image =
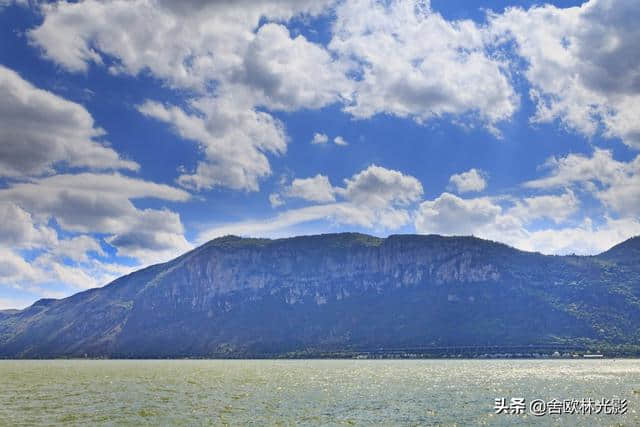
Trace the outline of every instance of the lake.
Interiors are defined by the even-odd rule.
[[[603,360],[104,360],[0,361],[0,425],[65,424],[190,425],[285,424],[332,425],[373,424],[413,425],[420,424],[470,424],[507,425],[516,422],[567,425],[640,425],[640,360]]]

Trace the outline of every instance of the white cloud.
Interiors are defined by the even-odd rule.
[[[509,214],[514,216],[526,223],[536,219],[547,218],[557,223],[565,221],[572,215],[578,212],[580,206],[580,202],[576,195],[571,191],[567,191],[560,196],[554,195],[547,195],[528,197],[517,201],[514,207],[508,210]]]
[[[39,271],[12,250],[0,246],[0,277],[2,277],[3,284],[10,283],[8,284],[25,281],[42,281],[42,272]]]
[[[177,181],[185,187],[200,190],[218,186],[255,191],[259,190],[259,180],[271,174],[269,161],[265,153],[280,154],[285,151],[287,141],[282,123],[266,113],[250,109],[241,109],[230,99],[201,99],[192,103],[200,114],[188,114],[178,107],[172,106],[165,106],[156,102],[148,101],[137,108],[141,113],[171,125],[173,130],[182,138],[198,142],[205,153],[205,160],[199,162],[196,171],[191,174],[182,174]]]
[[[76,233],[98,233],[110,235],[110,242],[117,248],[120,255],[131,256],[146,262],[165,260],[191,247],[183,236],[184,230],[179,215],[166,209],[138,209],[130,200],[142,198],[153,198],[177,202],[189,200],[190,195],[185,191],[165,185],[153,183],[116,174],[99,174],[86,173],[74,175],[60,175],[14,184],[0,191],[0,206],[19,213],[23,221],[31,220],[33,224],[21,227],[23,237],[34,230],[44,233],[49,220],[53,217],[62,229]],[[60,243],[50,237],[48,243],[42,247],[54,248]],[[0,233],[10,242],[11,234]],[[141,240],[133,244],[133,234]],[[87,241],[78,241],[74,244],[83,243],[86,247]],[[153,235],[145,240],[139,237]]]
[[[334,139],[334,143],[337,145],[341,146],[345,146],[349,144],[348,143],[342,136],[336,136]]]
[[[0,287],[11,287],[33,295],[52,297],[62,297],[75,290],[104,285],[137,267],[99,261],[103,257],[110,257],[103,248],[102,241],[114,246],[118,255],[131,257],[144,264],[168,260],[193,247],[184,239],[184,229],[178,214],[167,209],[139,209],[131,200],[152,198],[175,202],[187,201],[190,196],[187,192],[172,187],[114,174],[83,173],[59,175],[10,184],[0,192]],[[62,238],[50,223],[54,223],[70,237]]]
[[[269,195],[269,201],[272,207],[276,208],[283,205],[284,203],[281,196],[277,193],[273,193]]]
[[[504,14],[493,15],[489,27],[498,41],[515,40],[517,53],[529,63],[525,75],[532,85],[531,96],[537,107],[533,122],[550,122],[557,119],[568,127],[588,136],[594,136],[603,125],[605,136],[621,138],[626,144],[640,148],[640,125],[636,117],[640,111],[640,55],[637,48],[640,31],[637,22],[640,17],[640,10],[634,2],[625,0],[591,0],[579,7],[559,8],[549,5],[524,10],[520,8],[508,8]]]
[[[505,64],[485,53],[482,30],[471,21],[448,21],[430,9],[430,1],[395,0],[384,2],[372,0],[354,0],[342,3],[337,7],[332,39],[329,48],[351,62],[353,72],[361,76],[354,84],[353,102],[344,108],[356,117],[367,118],[379,113],[384,113],[413,118],[419,122],[450,115],[474,115],[493,132],[496,124],[511,117],[520,102],[505,73]]]
[[[572,253],[590,255],[600,253],[633,236],[640,235],[640,222],[636,219],[630,218],[616,219],[606,218],[602,224],[596,225],[588,218],[576,227],[566,227],[558,229],[548,229],[531,232],[525,241],[513,243],[524,249],[556,254],[568,254]]]
[[[0,0],[0,10],[4,7],[10,6],[16,4],[14,5],[19,5],[24,6],[28,4],[28,0]]]
[[[31,215],[13,202],[0,201],[0,245],[16,248],[26,248],[26,249],[53,244],[57,239],[57,233],[46,225],[35,225]]]
[[[201,233],[196,240],[199,245],[209,240],[229,234],[256,237],[277,237],[290,236],[289,228],[296,225],[318,220],[343,223],[354,225],[372,225],[371,220],[367,221],[367,213],[348,203],[334,203],[287,210],[272,218],[260,220],[250,220],[224,224],[219,224],[211,227]]]
[[[236,223],[216,225],[203,232],[196,239],[198,243],[203,243],[210,239],[228,234],[252,236],[279,237],[285,235],[291,227],[313,221],[324,220],[334,224],[357,226],[374,230],[393,230],[406,225],[411,221],[410,207],[421,199],[423,191],[422,186],[416,178],[394,170],[373,165],[345,180],[344,187],[332,186],[326,176],[320,175],[305,179],[297,179],[280,194],[271,194],[271,204],[282,202],[282,197],[299,197],[322,204],[287,210],[270,219],[242,221]],[[343,200],[337,202],[331,202],[338,197]]]
[[[451,176],[449,181],[452,186],[454,186],[458,193],[477,192],[484,190],[487,185],[484,172],[483,172],[474,168],[460,174],[455,174]]]
[[[58,233],[53,229],[42,223],[36,223],[30,214],[12,202],[0,201],[0,246],[17,250],[21,249],[42,250],[60,259],[68,259],[72,261],[83,262],[89,262],[88,254],[92,252],[104,256],[105,254],[98,240],[88,235],[80,235],[63,239],[59,239]]]
[[[124,160],[112,149],[95,140],[104,135],[104,131],[96,127],[92,116],[80,105],[66,100],[50,92],[36,88],[13,71],[0,65],[0,97],[3,101],[0,105],[0,176],[19,177],[51,173],[57,164],[101,170],[108,169],[127,169],[136,170],[140,167],[135,162]]]
[[[517,53],[528,62],[526,74],[537,109],[533,122],[561,121],[565,126],[591,136],[603,127],[605,136],[619,136],[629,145],[640,146],[638,115],[640,108],[640,56],[636,47],[638,7],[619,0],[591,0],[579,8],[538,7],[526,10],[511,8],[502,15],[493,15],[485,28],[468,21],[448,21],[431,9],[428,1],[396,0],[351,0],[337,3],[330,44],[326,48],[288,30],[285,25],[293,16],[322,14],[333,1],[249,0],[234,2],[147,0],[82,1],[42,4],[43,23],[28,35],[47,57],[69,71],[86,72],[89,66],[109,67],[109,72],[133,75],[147,73],[190,97],[178,107],[149,100],[137,107],[141,114],[169,125],[173,132],[203,150],[195,169],[184,173],[176,181],[187,189],[204,190],[218,186],[256,192],[262,180],[271,175],[270,156],[285,154],[288,141],[283,124],[272,115],[274,110],[318,109],[337,102],[357,119],[385,113],[423,123],[439,118],[478,123],[495,133],[500,123],[511,118],[520,103],[510,81],[509,55],[493,54],[496,43],[515,40]],[[112,244],[120,254],[146,263],[167,259],[191,247],[184,237],[184,227],[178,214],[167,208],[137,208],[135,199],[150,198],[168,202],[186,201],[190,195],[183,190],[114,174],[91,173],[32,179],[55,171],[58,164],[95,170],[138,169],[138,164],[122,158],[102,140],[104,134],[84,107],[32,86],[13,72],[0,66],[0,93],[5,101],[0,107],[0,129],[0,175],[23,179],[0,190],[0,246],[5,283],[64,281],[78,287],[92,286],[121,273],[122,266],[99,263],[92,254],[102,255],[102,244]],[[640,198],[640,156],[633,163],[614,160],[611,152],[596,149],[592,156],[572,155],[548,161],[548,175],[526,183],[524,188],[557,192],[516,198],[464,198],[447,193],[421,203],[423,185],[412,176],[373,165],[334,186],[325,175],[295,179],[268,197],[272,207],[282,206],[286,198],[297,197],[314,205],[283,211],[274,218],[217,226],[199,236],[199,241],[222,234],[277,235],[290,227],[318,220],[376,230],[393,230],[413,222],[419,232],[476,235],[506,242],[521,248],[547,252],[598,251],[639,232]],[[486,189],[486,177],[477,168],[450,177],[450,184],[459,194]],[[598,222],[577,218],[585,191],[603,204],[604,220]],[[43,253],[27,263],[19,252],[38,248]],[[315,132],[312,144],[328,144],[329,135]],[[48,222],[52,220],[72,237],[62,239]],[[548,229],[536,229],[540,218],[555,223]],[[343,137],[336,135],[334,144],[347,145]]]
[[[102,65],[105,54],[116,60],[109,71],[135,75],[147,70],[173,87],[189,89],[195,98],[190,101],[190,111],[149,101],[138,107],[142,113],[167,123],[183,138],[196,141],[202,146],[205,159],[198,163],[196,171],[178,178],[181,185],[197,190],[221,186],[252,191],[258,189],[260,180],[272,174],[267,154],[280,154],[286,150],[287,140],[282,123],[258,107],[282,110],[305,108],[319,108],[348,96],[349,90],[342,66],[321,46],[310,42],[300,35],[292,38],[287,28],[279,23],[268,22],[260,26],[262,19],[285,22],[293,16],[320,13],[331,2],[315,1],[188,2],[179,7],[174,3],[145,0],[103,2],[87,0],[83,2],[48,4],[43,6],[44,23],[29,33],[31,40],[42,48],[46,56],[71,71],[85,71],[90,63]]]
[[[244,60],[243,83],[260,93],[260,98],[255,102],[268,108],[282,110],[293,110],[303,108],[311,108],[316,109],[349,97],[350,86],[345,75],[345,67],[333,59],[323,47],[309,42],[301,35],[291,39],[288,29],[282,25],[270,23],[260,27],[255,38],[249,46]]]
[[[313,139],[312,139],[311,143],[321,145],[326,144],[329,140],[328,136],[326,134],[320,133],[314,133]],[[348,143],[342,136],[336,136],[333,140],[334,144],[341,146],[345,146],[349,144]]]
[[[168,123],[183,138],[197,141],[204,149],[204,158],[194,172],[179,177],[180,184],[197,190],[223,186],[235,189],[258,190],[260,180],[272,174],[267,154],[280,154],[286,150],[287,140],[281,123],[262,109],[291,111],[303,108],[320,108],[338,101],[355,117],[369,117],[378,113],[388,113],[421,121],[451,115],[474,115],[493,132],[497,123],[509,118],[517,108],[518,100],[507,78],[504,63],[485,54],[482,30],[471,21],[449,22],[430,9],[429,3],[400,0],[387,3],[359,0],[339,3],[328,49],[299,35],[293,37],[284,25],[292,17],[325,13],[334,1],[306,1],[180,2],[141,0],[104,2],[88,0],[79,3],[62,2],[42,5],[43,23],[29,33],[30,39],[43,49],[44,55],[70,71],[86,71],[90,64],[104,66],[108,61],[110,72],[136,75],[145,71],[177,88],[186,89],[194,96],[187,110],[148,102],[139,107],[141,113]],[[341,136],[333,140],[338,145],[347,144]],[[321,143],[326,135],[319,134],[316,143]]]
[[[56,297],[66,296],[70,291],[104,285],[124,272],[129,272],[131,268],[97,261],[95,256],[102,257],[107,256],[97,238],[87,234],[77,234],[71,237],[61,238],[55,230],[47,225],[50,216],[59,221],[61,215],[56,217],[34,207],[35,216],[20,207],[17,203],[29,205],[29,199],[38,199],[39,194],[46,194],[49,198],[58,196],[49,194],[51,189],[44,185],[39,187],[31,182],[32,187],[21,186],[16,192],[25,191],[18,197],[10,190],[0,190],[0,254],[3,260],[0,264],[0,288],[7,286],[39,296]],[[71,211],[84,207],[73,203],[66,207]],[[22,250],[28,250],[28,259],[23,256]],[[114,221],[126,221],[126,218],[113,218]],[[161,252],[149,255],[162,257]],[[60,192],[68,191],[61,187]],[[70,193],[78,193],[72,189]]]
[[[85,233],[61,239],[56,230],[48,226],[48,216],[36,211],[38,215],[32,215],[13,202],[6,189],[0,197],[0,252],[4,260],[0,269],[0,288],[10,286],[42,296],[66,296],[58,293],[61,285],[70,289],[83,289],[103,285],[117,277],[123,269],[115,270],[116,266],[101,263],[93,257],[106,255],[98,239]],[[31,197],[38,198],[36,191],[23,196],[22,201]],[[21,255],[21,250],[30,250],[29,260]],[[68,209],[78,209],[78,205],[71,205]],[[47,192],[46,185],[38,190]],[[58,291],[52,292],[52,286]],[[40,221],[35,219],[40,216]]]
[[[464,199],[445,192],[436,199],[426,201],[421,204],[415,216],[415,227],[418,232],[451,235],[474,235],[478,237],[506,243],[522,250],[542,252],[548,254],[596,254],[604,251],[618,243],[640,233],[640,221],[636,218],[627,218],[613,219],[607,216],[600,224],[595,224],[588,217],[576,224],[565,222],[575,211],[575,204],[579,203],[571,192],[558,196],[538,196],[517,201],[515,207],[506,209],[493,199],[485,198]],[[534,220],[547,217],[553,220],[557,226],[538,229],[531,229],[526,226]],[[562,202],[570,204],[568,208],[561,207]],[[559,209],[555,211],[546,211],[545,209]]]
[[[444,193],[432,201],[425,201],[420,204],[416,218],[415,227],[419,232],[433,234],[460,235],[472,235],[486,225],[494,223],[503,210],[488,198],[462,199],[450,193]]]
[[[410,221],[410,215],[406,210],[394,208],[378,209],[367,207],[360,207],[350,202],[339,202],[286,210],[275,217],[261,220],[250,220],[212,226],[200,234],[195,243],[202,244],[209,240],[229,234],[254,237],[269,237],[274,238],[291,236],[291,228],[298,225],[320,220],[330,222],[330,226],[343,225],[357,226],[373,230],[393,230],[405,225]]]
[[[184,253],[194,247],[184,237],[184,231],[178,214],[170,211],[147,211],[142,215],[144,222],[151,221],[151,225],[146,225],[146,229],[140,226],[135,229],[128,230],[114,235],[105,239],[107,243],[117,248],[118,255],[127,256],[141,261],[145,264],[167,261]]]
[[[63,2],[43,5],[44,23],[29,33],[30,38],[44,49],[46,56],[71,71],[85,71],[90,63],[103,64],[103,55],[110,55],[120,62],[111,70],[135,75],[146,69],[158,77],[177,87],[188,87],[203,90],[212,79],[227,81],[238,76],[251,43],[257,36],[254,32],[262,18],[279,21],[285,21],[300,13],[318,14],[327,6],[327,1],[283,1],[199,2],[193,1],[185,2],[138,0],[116,0],[108,1],[87,0],[77,3]]]
[[[284,190],[284,196],[289,197],[300,198],[309,201],[321,203],[333,202],[335,199],[334,190],[327,177],[318,173],[315,177],[303,179],[294,179],[290,185]]]
[[[0,245],[0,288],[7,287],[41,297],[60,298],[75,290],[91,288],[104,285],[122,275],[140,267],[125,266],[114,264],[106,264],[84,255],[70,261],[69,255],[75,253],[76,249],[85,245],[85,250],[92,247],[87,237],[83,236],[79,238],[62,241],[62,245],[53,251],[46,251],[27,262],[18,252]],[[61,249],[70,253],[64,254],[60,253]]]
[[[55,256],[61,258],[67,258],[73,261],[80,262],[89,262],[90,260],[88,253],[93,252],[102,256],[106,256],[99,242],[94,238],[87,235],[81,235],[63,240],[58,240],[56,244],[49,247],[48,250]]]
[[[569,154],[564,157],[551,157],[543,166],[551,172],[547,177],[529,181],[524,184],[527,187],[541,189],[559,187],[577,184],[585,184],[590,182],[597,181],[607,184],[613,183],[617,181],[628,172],[628,165],[614,160],[611,151],[596,148],[590,157],[579,154]]]
[[[371,165],[366,169],[356,174],[351,179],[345,179],[345,188],[336,190],[347,199],[357,205],[375,207],[383,207],[391,205],[401,206],[405,206],[418,201],[421,197],[423,192],[422,184],[415,178],[409,175],[405,175],[398,171],[388,169],[375,165]]]
[[[590,192],[608,208],[623,216],[640,216],[640,156],[629,162],[622,162],[614,159],[610,150],[595,149],[590,157],[578,154],[571,154],[561,158],[551,158],[545,165],[549,172],[548,176],[527,182],[523,185],[527,187],[539,189],[572,186],[580,187]]]
[[[640,170],[634,174],[623,177],[617,182],[606,189],[597,193],[597,197],[608,207],[615,212],[625,217],[631,216],[640,217]]]
[[[313,138],[311,142],[313,144],[326,144],[328,141],[328,137],[326,134],[320,133],[314,133]]]
[[[13,309],[23,309],[31,305],[38,298],[28,298],[24,297],[16,298],[12,297],[10,298],[6,298],[2,297],[4,298],[0,298],[0,310]],[[2,7],[2,4],[0,4],[0,7]]]

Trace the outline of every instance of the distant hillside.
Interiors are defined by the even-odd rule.
[[[501,244],[470,237],[396,235],[383,239],[361,234],[345,233],[278,239],[247,239],[231,236],[216,239],[172,261],[146,268],[118,279],[103,288],[89,290],[61,300],[41,300],[21,312],[0,312],[0,357],[247,357],[263,355],[304,355],[347,354],[368,349],[402,349],[454,347],[583,346],[602,350],[635,352],[640,346],[640,238],[631,239],[598,256],[547,256],[519,251]]]
[[[636,264],[640,262],[640,235],[629,239],[615,246],[609,250],[598,256],[604,260],[614,261],[620,264]]]

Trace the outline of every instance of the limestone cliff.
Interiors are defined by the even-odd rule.
[[[397,235],[384,239],[352,233],[278,239],[247,239],[231,236],[216,239],[168,263],[152,266],[121,278],[100,289],[93,289],[62,300],[42,300],[25,310],[0,314],[0,357],[102,356],[113,357],[234,356],[312,351],[331,351],[379,347],[506,345],[577,342],[640,343],[640,287],[638,263],[628,262],[637,253],[624,249],[638,246],[635,240],[597,257],[554,257],[522,252],[501,244],[468,237]]]

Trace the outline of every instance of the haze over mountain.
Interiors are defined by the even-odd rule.
[[[640,344],[640,237],[633,238],[598,256],[550,256],[519,251],[505,245],[472,237],[394,235],[384,239],[361,234],[343,233],[270,240],[230,236],[218,238],[167,263],[154,265],[120,278],[102,288],[92,289],[61,300],[44,299],[21,311],[0,312],[0,357],[57,357],[66,356],[121,357],[233,357],[266,354],[320,353],[371,348],[494,345],[501,346],[557,344],[603,345]]]

